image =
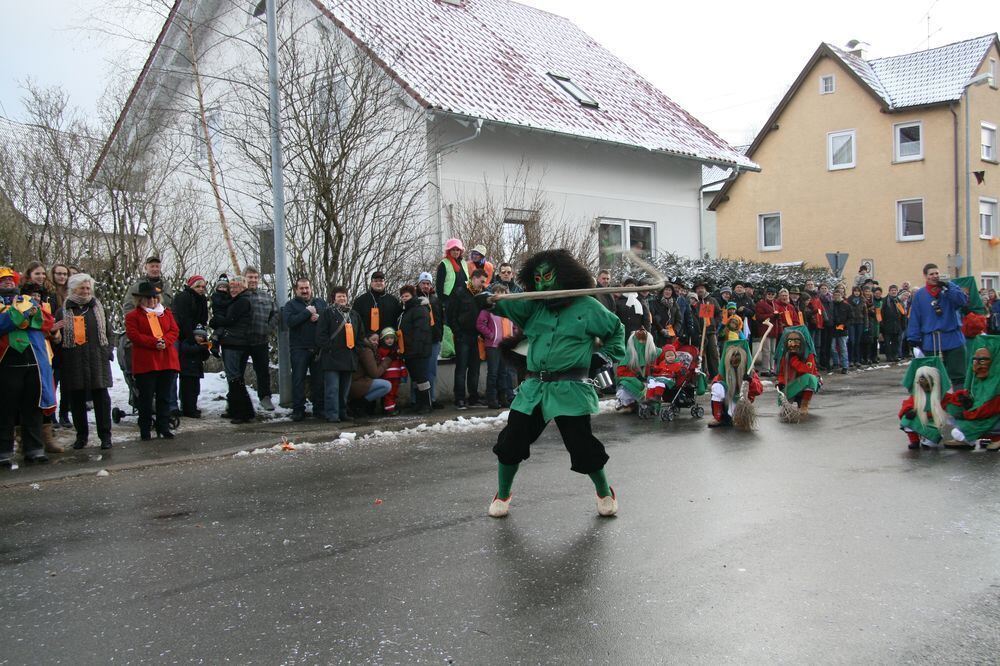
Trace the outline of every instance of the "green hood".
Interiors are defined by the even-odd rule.
[[[966,374],[965,387],[973,399],[973,409],[978,408],[1000,394],[1000,335],[981,335],[972,339],[972,345],[969,355],[969,367]],[[990,373],[985,380],[978,380],[973,373],[971,357],[980,348],[987,348],[991,353],[993,360]]]
[[[939,356],[926,357],[913,359],[907,369],[907,371],[902,383],[905,388],[912,394],[916,383],[916,374],[917,370],[923,367],[933,367],[937,369],[940,377],[941,391],[942,398],[951,388],[951,383],[945,367],[942,360]]]
[[[786,342],[788,335],[792,332],[796,332],[800,333],[803,339],[804,343],[805,356],[815,355],[815,350],[809,330],[804,326],[792,326],[784,329],[777,345],[775,354],[775,358],[780,359],[784,356]]]
[[[952,281],[961,287],[969,290],[968,303],[964,310],[983,315],[988,314],[979,293],[975,278],[971,276],[954,278]]]
[[[752,352],[748,341],[744,339],[737,340],[731,340],[724,343],[720,352],[720,364],[722,359],[725,358],[725,354],[730,347],[738,347],[743,349],[747,354],[748,362],[752,357]]]

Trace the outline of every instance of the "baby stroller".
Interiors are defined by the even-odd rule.
[[[698,419],[704,417],[704,408],[697,403],[696,395],[704,394],[705,388],[699,388],[701,374],[699,368],[699,353],[697,347],[682,345],[675,355],[682,366],[677,378],[678,380],[674,387],[665,390],[659,402],[645,402],[639,406],[639,416],[644,419],[658,416],[661,422],[672,422],[681,409],[689,409],[692,417]]]
[[[131,342],[123,332],[116,332],[118,339],[116,346],[116,354],[119,366],[123,373],[128,390],[128,403],[131,411],[127,412],[116,406],[112,410],[112,419],[115,424],[119,424],[125,417],[138,414],[137,401],[134,378],[131,371],[132,365]],[[180,417],[172,414],[169,421],[170,430],[176,430],[180,424]]]

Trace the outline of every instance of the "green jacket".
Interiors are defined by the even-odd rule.
[[[565,371],[575,368],[590,368],[596,337],[603,341],[601,351],[617,363],[624,357],[624,327],[616,315],[610,312],[593,297],[576,297],[565,307],[553,309],[546,307],[545,302],[536,300],[497,301],[494,311],[497,315],[511,319],[524,333],[529,343],[527,365],[529,372],[550,371]],[[577,416],[598,413],[598,395],[592,385],[579,381],[543,382],[536,378],[529,378],[521,384],[511,409],[530,415],[541,404],[543,418],[547,421],[558,416]]]

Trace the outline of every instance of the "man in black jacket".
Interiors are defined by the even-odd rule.
[[[250,356],[250,351],[253,322],[253,305],[247,292],[244,277],[236,275],[229,279],[229,289],[232,299],[225,311],[214,313],[210,325],[214,330],[221,330],[222,358],[229,388],[227,413],[234,424],[247,423],[254,417],[255,413],[246,388],[244,376],[247,362]]]
[[[480,369],[479,335],[476,324],[480,309],[475,297],[484,291],[487,278],[486,271],[478,269],[473,272],[463,288],[454,290],[448,303],[446,313],[449,325],[453,331],[456,356],[454,385],[455,401],[456,407],[461,410],[468,406],[475,407],[484,406],[478,393]]]
[[[327,309],[327,303],[322,299],[313,297],[310,281],[303,276],[296,280],[294,288],[295,296],[284,304],[282,311],[283,321],[289,332],[293,408],[292,421],[302,421],[305,417],[305,381],[308,373],[310,381],[310,394],[314,415],[318,418],[324,414],[324,386],[322,365],[317,354],[316,332],[321,314]]]
[[[365,335],[374,332],[378,333],[385,327],[395,327],[402,312],[402,306],[397,298],[386,291],[386,282],[385,275],[381,270],[377,270],[371,274],[369,290],[357,297],[352,304],[352,309],[357,313]]]
[[[333,305],[329,306],[319,317],[316,338],[317,344],[321,352],[321,360],[324,373],[325,395],[324,404],[326,420],[332,423],[352,421],[347,412],[347,402],[353,373],[358,367],[358,346],[360,342],[359,332],[362,328],[362,323],[356,311],[349,307],[348,292],[345,286],[336,286],[332,291]]]
[[[438,361],[444,334],[445,322],[445,312],[442,302],[438,297],[432,282],[432,275],[428,272],[422,272],[418,277],[417,292],[418,298],[425,298],[430,312],[432,335],[432,347],[428,362],[427,380],[431,385],[431,404],[433,409],[441,409],[445,406],[436,400],[435,386],[438,369]],[[415,387],[412,391],[412,402],[416,402]]]
[[[595,298],[607,309],[612,312],[616,312],[616,297],[614,294],[606,293],[596,295]],[[596,282],[598,287],[609,287],[611,282],[611,275],[610,271],[606,269],[601,269],[597,275]]]

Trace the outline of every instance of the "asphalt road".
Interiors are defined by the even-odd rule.
[[[495,485],[494,429],[367,442],[312,451],[201,461],[0,489],[0,664],[182,663],[299,664],[330,663],[699,663],[996,663],[1000,652],[1000,455],[984,452],[908,452],[894,417],[901,397],[900,369],[835,378],[815,401],[811,420],[796,426],[777,423],[773,394],[763,396],[757,433],[712,432],[688,416],[666,425],[615,415],[599,416],[594,425],[612,457],[607,470],[622,505],[617,519],[598,518],[590,480],[572,473],[554,426],[546,432],[516,480],[510,518],[498,521],[485,516]]]

